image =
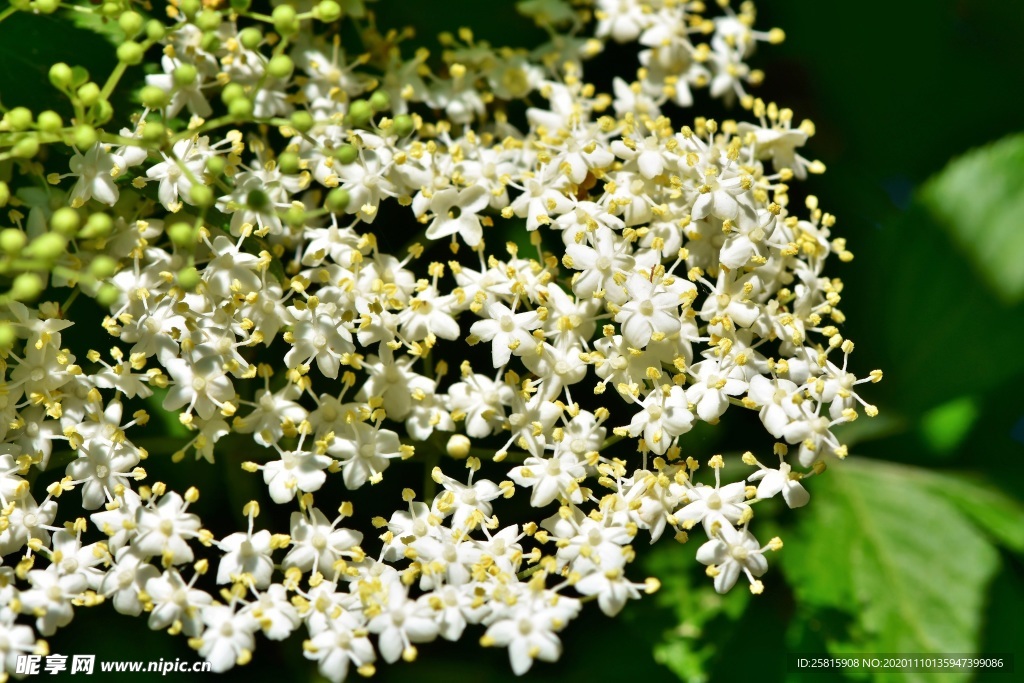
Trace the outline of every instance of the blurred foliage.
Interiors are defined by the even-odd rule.
[[[614,621],[592,609],[564,632],[565,652],[558,664],[534,667],[530,681],[766,681],[841,681],[839,672],[794,673],[787,670],[785,653],[912,653],[997,652],[1024,655],[1017,629],[1024,600],[1024,515],[1016,480],[1024,454],[1024,406],[1017,389],[1024,375],[1024,229],[1024,141],[1020,113],[1010,99],[1024,87],[1024,4],[1002,0],[936,0],[878,5],[807,0],[762,1],[760,24],[785,28],[787,43],[763,48],[755,61],[769,76],[757,94],[816,121],[818,133],[810,142],[811,156],[825,160],[830,172],[809,183],[825,209],[840,217],[834,234],[847,238],[858,259],[850,266],[835,265],[831,274],[844,278],[844,336],[860,341],[853,360],[859,373],[882,367],[887,379],[864,392],[883,412],[847,428],[856,454],[808,483],[812,504],[796,516],[780,509],[770,522],[787,543],[765,578],[766,594],[754,597],[741,590],[718,597],[692,556],[669,541],[637,548],[643,570],[664,580],[660,594],[629,605]],[[0,99],[4,106],[60,107],[44,71],[55,60],[82,64],[100,76],[111,69],[116,32],[102,36],[77,26],[67,14],[31,18],[20,13],[4,22],[0,51]],[[426,12],[413,0],[386,0],[374,6],[381,31],[415,23],[419,34],[409,42],[437,49],[436,33],[466,25],[494,44],[531,46],[543,35],[515,11],[514,2],[439,0]],[[54,653],[96,653],[100,659],[196,659],[182,639],[150,632],[138,621],[98,609],[50,639]],[[376,681],[512,681],[505,652],[437,642],[423,648],[415,665],[381,666]],[[191,469],[188,481],[213,494],[199,502],[203,518],[236,516],[255,483],[237,470],[243,452],[218,452],[218,463]],[[263,642],[252,664],[224,677],[247,681],[318,680],[295,642]],[[153,437],[173,443],[182,428],[171,415],[151,424]],[[726,448],[721,431],[686,445],[699,450]],[[176,472],[153,459],[148,465],[173,486]],[[926,675],[888,674],[877,681],[931,680]],[[612,49],[592,72],[602,75],[604,65],[622,67]],[[103,336],[83,329],[83,344],[104,345]],[[374,493],[392,501],[398,493],[385,484]],[[1006,680],[1006,674],[984,673],[977,680]],[[729,436],[743,443],[742,419]]]

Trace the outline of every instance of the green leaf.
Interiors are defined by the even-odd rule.
[[[715,661],[722,654],[717,646],[726,642],[730,633],[734,631],[749,602],[750,594],[742,586],[722,596],[715,592],[712,582],[704,576],[703,567],[696,562],[693,549],[674,546],[670,540],[663,539],[664,543],[654,549],[645,564],[645,569],[662,580],[662,586],[653,599],[658,605],[675,613],[677,624],[675,628],[665,632],[662,638],[654,647],[654,660],[667,667],[681,680],[691,683],[702,683],[708,680]]]
[[[1021,228],[1021,217],[1024,213],[1024,133],[1005,138],[988,146],[973,150],[953,161],[922,188],[921,197],[932,214],[947,228],[954,239],[971,260],[979,276],[1004,302],[1013,303],[1024,300],[1024,232]]]
[[[779,559],[800,603],[821,610],[846,612],[853,620],[845,630],[823,634],[830,651],[838,654],[933,653],[970,653],[978,650],[987,587],[999,568],[999,555],[991,542],[965,513],[936,488],[934,475],[920,469],[864,460],[848,461],[830,470],[827,475],[815,480],[811,503]],[[929,674],[877,673],[874,680],[910,682],[932,680]],[[947,680],[965,680],[969,675],[949,674]]]
[[[946,454],[954,451],[968,435],[980,414],[980,410],[975,398],[970,396],[962,396],[932,409],[923,416],[921,424],[921,432],[925,441],[934,452]]]
[[[992,537],[995,542],[1019,554],[1024,554],[1024,505],[989,484],[967,479],[962,475],[929,474],[929,484],[936,493],[944,497],[954,505],[975,524]]]

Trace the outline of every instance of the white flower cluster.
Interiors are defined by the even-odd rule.
[[[762,546],[749,529],[757,502],[780,494],[791,508],[809,502],[801,480],[824,469],[826,454],[846,455],[832,428],[875,410],[855,393],[860,380],[846,368],[853,344],[839,333],[841,283],[822,274],[829,254],[852,258],[812,196],[804,218],[789,209],[788,183],[824,169],[799,153],[814,128],[743,90],[762,77],[745,64],[758,41],[781,41],[781,32],[755,32],[751,5],[704,19],[687,3],[662,0],[596,0],[579,8],[553,0],[523,4],[557,28],[550,43],[532,52],[490,47],[465,30],[444,38],[443,65],[431,68],[426,52],[402,58],[397,39],[370,55],[351,55],[284,3],[266,36],[240,16],[180,15],[160,38],[162,74],[147,76],[146,108],[132,127],[75,154],[68,175],[50,178],[68,206],[93,209],[107,228],[71,242],[64,261],[83,273],[98,259],[115,259],[117,272],[99,282],[65,278],[110,307],[103,327],[119,341],[108,356],[91,350],[83,363],[66,347],[72,324],[55,305],[8,304],[5,314],[19,341],[7,355],[0,385],[0,553],[9,564],[0,567],[0,654],[7,667],[71,620],[76,608],[109,601],[119,613],[146,617],[149,627],[182,635],[219,672],[250,660],[259,635],[277,641],[305,628],[304,653],[330,681],[373,672],[375,661],[413,660],[417,644],[476,633],[483,645],[506,647],[515,673],[560,656],[559,633],[591,598],[610,616],[658,582],[629,579],[632,543],[699,528],[707,538],[696,554],[722,593],[744,576],[756,594],[777,538]],[[237,434],[252,436],[245,476],[261,477],[274,504],[294,506],[289,529],[258,529],[260,503],[245,505],[248,528],[219,538],[189,509],[200,494],[146,481],[147,450],[130,435],[150,417],[126,407],[146,398],[179,415],[192,437],[172,457],[210,460]],[[699,421],[716,424],[731,407],[755,411],[776,445],[766,465],[750,454],[710,458],[715,484],[698,482],[683,438]],[[388,518],[374,518],[381,540],[365,543],[348,502],[335,514],[314,503],[320,492],[376,485],[400,459],[431,474],[427,491],[404,491],[402,506]],[[583,80],[583,66],[610,41],[640,44],[637,78],[615,78],[609,95]],[[750,122],[697,120],[678,128],[662,111],[691,105],[693,88],[747,105]],[[538,510],[537,521],[499,522],[498,501],[517,494]],[[186,128],[154,148],[151,126],[171,127],[175,116],[192,117]],[[59,461],[65,472],[38,494],[29,482]],[[489,250],[507,226],[521,226],[529,239]],[[505,105],[529,99],[532,104],[519,124]],[[432,125],[418,112],[444,112]],[[461,459],[469,476],[452,476]]]

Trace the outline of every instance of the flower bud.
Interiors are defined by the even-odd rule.
[[[97,133],[94,127],[85,124],[81,124],[74,129],[73,136],[74,143],[79,149],[84,150],[90,148],[97,141]]]
[[[5,207],[9,201],[10,197],[10,190],[8,185],[4,182],[0,180],[0,208]]]
[[[176,67],[172,73],[174,83],[180,87],[186,87],[194,84],[198,76],[195,66],[187,63],[182,63]]]
[[[18,275],[12,283],[10,291],[10,296],[16,300],[21,301],[29,301],[39,297],[46,285],[38,274],[31,272],[26,272]]]
[[[195,247],[197,234],[194,228],[190,223],[179,222],[170,226],[165,230],[172,243],[177,247],[185,249]]]
[[[137,65],[142,62],[144,55],[144,49],[140,44],[132,40],[128,40],[118,46],[117,51],[118,60],[132,66]]]
[[[228,106],[228,110],[231,115],[237,119],[246,119],[252,116],[254,106],[251,100],[246,97],[239,97],[232,100]]]
[[[226,161],[220,156],[212,156],[206,160],[206,173],[213,177],[218,177],[223,174],[226,166]]]
[[[97,302],[102,306],[108,307],[114,304],[118,299],[120,293],[117,287],[108,283],[100,288],[95,298]]]
[[[278,156],[278,167],[282,173],[289,175],[295,174],[300,171],[300,158],[295,152],[284,152]]]
[[[384,111],[390,108],[390,96],[384,91],[377,90],[370,96],[369,101],[370,106],[374,112],[379,112]]]
[[[8,323],[0,323],[0,349],[10,349],[16,340],[16,332],[14,327]]]
[[[408,135],[413,132],[415,126],[413,118],[405,114],[396,116],[393,120],[392,131],[399,137],[403,137]]]
[[[199,12],[202,6],[201,0],[181,0],[179,4],[180,9],[184,13],[186,17],[192,18]]]
[[[349,109],[348,116],[353,125],[358,126],[362,126],[369,122],[373,114],[373,110],[369,103],[364,99],[358,99],[351,103]]]
[[[293,113],[290,118],[290,121],[293,128],[300,132],[307,132],[313,127],[314,123],[312,115],[308,111],[300,110]]]
[[[88,107],[93,105],[100,99],[101,91],[99,86],[93,82],[88,82],[79,87],[77,91],[77,96],[84,106]]]
[[[339,4],[333,0],[322,0],[314,9],[315,16],[322,21],[326,23],[334,22],[340,19],[342,14],[342,10]]]
[[[214,201],[213,191],[208,187],[204,185],[194,185],[189,189],[189,194],[191,199],[191,203],[200,208],[207,208],[213,205]]]
[[[50,226],[52,230],[68,238],[72,238],[76,235],[81,224],[80,216],[75,209],[68,207],[62,207],[53,212],[50,222]]]
[[[17,228],[7,228],[0,231],[0,247],[6,254],[15,254],[21,251],[28,240],[24,232]]]
[[[147,122],[142,132],[142,139],[147,142],[162,142],[166,134],[166,130],[163,124],[158,121],[147,121]]]
[[[66,248],[67,242],[66,238],[62,235],[56,232],[48,232],[37,237],[25,248],[24,253],[30,257],[43,259],[49,261],[55,260],[63,254]]]
[[[118,24],[125,33],[127,38],[133,38],[141,32],[144,22],[143,17],[138,13],[130,10],[122,13],[118,20]]]
[[[91,239],[106,236],[110,234],[113,228],[113,220],[109,215],[101,212],[97,212],[90,215],[86,221],[85,226],[79,231],[78,236],[85,239]]]
[[[188,267],[179,271],[177,275],[177,281],[180,286],[187,291],[194,291],[201,280],[199,273],[195,267]]]
[[[334,213],[339,213],[343,212],[350,202],[350,196],[347,190],[340,188],[335,188],[328,193],[325,202],[327,208]]]
[[[165,91],[158,87],[153,85],[145,85],[140,92],[140,99],[143,105],[150,109],[160,109],[167,105],[169,101],[169,95]]]
[[[166,36],[166,27],[158,20],[152,19],[146,23],[145,28],[147,38],[153,41],[160,41]]]
[[[267,73],[274,78],[282,79],[286,79],[290,77],[294,69],[294,63],[291,58],[286,55],[280,54],[271,58],[267,66]]]
[[[263,40],[263,36],[260,30],[254,27],[248,27],[239,32],[239,41],[246,50],[255,50]]]
[[[468,457],[471,447],[470,439],[466,436],[461,434],[455,434],[450,437],[447,443],[446,448],[447,454],[453,458],[458,459],[464,459]]]
[[[59,89],[67,89],[71,84],[74,78],[72,68],[65,63],[61,62],[53,65],[49,71],[49,78],[51,83]]]
[[[357,148],[351,145],[346,144],[337,148],[334,152],[335,157],[341,164],[349,164],[355,161],[358,157],[358,152]]]
[[[88,268],[90,274],[99,281],[110,277],[116,272],[118,264],[116,260],[104,254],[100,254],[93,259]]]
[[[59,0],[35,0],[34,5],[35,10],[44,15],[52,14],[58,10],[60,5]]]
[[[245,97],[245,89],[240,83],[228,83],[221,92],[221,99],[225,104],[229,104],[234,100]]]
[[[37,137],[33,136],[24,138],[15,143],[10,152],[11,156],[18,158],[29,159],[35,156],[39,150],[39,142]]]
[[[305,225],[306,217],[306,210],[302,207],[292,205],[294,206],[289,207],[284,216],[285,222],[291,227],[301,227]]]
[[[287,37],[299,31],[299,22],[295,9],[290,5],[283,4],[274,8],[272,15],[273,24],[276,31],[281,35]]]
[[[13,131],[18,132],[26,130],[32,126],[33,118],[31,111],[24,107],[16,107],[8,111],[4,117]]]
[[[195,22],[197,27],[205,32],[217,30],[222,22],[222,17],[219,11],[208,9],[204,9],[196,18]]]
[[[47,110],[40,113],[37,118],[37,126],[40,131],[46,133],[55,133],[62,129],[64,124],[59,114],[51,110]]]

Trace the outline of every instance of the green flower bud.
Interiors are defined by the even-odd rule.
[[[222,18],[221,14],[215,10],[209,9],[204,9],[196,18],[195,24],[204,32],[217,30],[221,24]]]
[[[186,87],[194,84],[198,76],[196,68],[192,64],[182,63],[173,70],[172,75],[174,83],[180,87]]]
[[[99,281],[110,277],[117,271],[118,264],[116,260],[104,254],[100,254],[93,259],[88,268],[90,274]]]
[[[195,267],[188,267],[180,270],[177,275],[177,281],[180,286],[187,291],[194,291],[201,281],[200,275]]]
[[[393,119],[392,130],[398,137],[403,137],[413,132],[415,128],[414,120],[411,116],[403,114],[397,116]]]
[[[370,106],[374,112],[379,112],[384,111],[390,108],[390,97],[385,91],[375,91],[369,99]]]
[[[53,212],[50,222],[51,229],[67,238],[71,238],[75,236],[81,224],[79,213],[75,209],[68,207],[62,207]]]
[[[10,198],[10,191],[9,187],[6,182],[0,181],[0,209],[6,206]]]
[[[328,193],[325,203],[327,208],[334,213],[340,213],[344,211],[350,202],[350,196],[347,190],[339,187],[332,190]]]
[[[202,35],[201,47],[208,52],[214,52],[219,50],[222,45],[222,38],[215,32],[208,32]]]
[[[228,83],[222,91],[221,96],[222,101],[226,104],[230,104],[233,100],[245,97],[245,89],[240,83]]]
[[[165,37],[167,28],[158,20],[152,19],[146,22],[145,29],[147,38],[153,41],[160,41]]]
[[[28,240],[24,232],[17,228],[7,228],[0,231],[0,247],[6,254],[15,254],[21,251]]]
[[[364,99],[359,99],[351,102],[349,109],[348,116],[353,125],[358,126],[364,125],[370,121],[373,114],[373,110],[369,103]]]
[[[35,0],[34,7],[40,14],[47,15],[56,12],[59,7],[59,0]]]
[[[211,176],[215,178],[221,176],[224,172],[226,165],[226,161],[220,156],[212,156],[206,160],[206,172]]]
[[[77,95],[84,106],[88,107],[93,105],[100,99],[101,91],[99,86],[93,82],[88,82],[78,88]]]
[[[27,272],[18,275],[12,283],[10,291],[10,296],[19,301],[30,301],[36,299],[43,291],[45,284],[42,279],[37,273]]]
[[[201,0],[181,0],[180,5],[179,4],[181,10],[185,15],[185,16],[190,18],[195,17],[202,7]]]
[[[93,123],[99,125],[105,123],[111,119],[113,114],[113,108],[109,101],[105,99],[101,99],[92,107],[93,118]]]
[[[237,119],[246,119],[252,116],[253,110],[253,104],[251,100],[246,97],[240,97],[232,100],[228,106],[228,110],[231,115]]]
[[[198,207],[203,208],[207,208],[213,205],[215,199],[212,190],[208,187],[204,185],[193,185],[189,192],[193,204]]]
[[[274,8],[272,15],[273,24],[276,31],[281,35],[286,37],[299,31],[299,23],[295,9],[291,5],[283,4]]]
[[[117,51],[118,60],[132,66],[137,65],[142,62],[144,55],[144,49],[140,44],[134,41],[128,40],[118,46]]]
[[[239,32],[239,41],[246,50],[255,50],[263,40],[263,36],[260,30],[254,27],[248,27]]]
[[[71,84],[74,77],[72,69],[65,63],[61,62],[53,65],[49,71],[49,78],[51,83],[58,89],[67,89]]]
[[[282,173],[289,175],[297,174],[300,170],[300,158],[295,152],[284,152],[278,156],[278,167]]]
[[[143,17],[138,13],[130,10],[122,13],[118,20],[118,24],[125,33],[127,38],[133,38],[141,32],[144,22]]]
[[[35,156],[39,150],[39,142],[37,137],[33,136],[24,138],[15,143],[11,149],[10,155],[17,158],[29,159]]]
[[[294,63],[291,58],[286,55],[280,54],[271,58],[267,66],[267,73],[274,78],[282,79],[286,79],[290,77],[294,69]]]
[[[177,247],[184,249],[189,249],[194,247],[197,239],[197,235],[193,225],[181,221],[170,226],[165,230],[172,243]]]
[[[37,118],[37,126],[40,131],[46,133],[55,133],[61,130],[64,124],[59,114],[51,110],[47,110],[40,113]]]
[[[32,126],[33,120],[33,116],[31,111],[24,107],[16,107],[8,111],[4,117],[7,121],[13,131],[18,132],[26,130]]]
[[[142,133],[142,137],[144,141],[152,143],[160,143],[165,139],[166,131],[165,127],[160,121],[147,121]]]
[[[300,110],[293,113],[290,118],[291,125],[299,132],[307,132],[314,126],[314,120],[311,114],[308,111]]]
[[[0,323],[0,348],[5,349],[10,349],[16,340],[16,332],[14,327],[8,323]]]
[[[100,306],[108,307],[112,305],[118,300],[120,293],[117,287],[108,283],[102,286],[97,293],[95,299]]]
[[[25,255],[34,258],[40,258],[46,260],[55,260],[63,254],[66,248],[67,241],[65,237],[58,233],[54,232],[49,232],[41,235],[32,240],[24,250]]]
[[[81,124],[74,129],[73,136],[74,144],[81,150],[85,150],[91,147],[97,141],[97,133],[94,127],[85,124]]]
[[[322,0],[314,9],[315,15],[322,21],[326,23],[334,22],[340,19],[342,14],[342,10],[339,4],[333,0]]]
[[[304,207],[292,205],[285,213],[285,221],[290,227],[299,228],[304,226],[306,219],[306,211]]]
[[[90,239],[108,236],[113,231],[113,220],[109,215],[101,212],[90,214],[85,225],[79,233],[78,236],[85,239]]]
[[[257,211],[261,211],[269,207],[270,201],[269,197],[261,190],[252,190],[247,194],[246,201],[247,206],[253,210]]]
[[[337,148],[334,152],[335,157],[341,164],[349,164],[355,161],[358,157],[358,152],[357,148],[351,145],[346,144]]]
[[[157,86],[153,85],[145,85],[140,92],[140,99],[143,105],[150,109],[160,109],[166,106],[170,99],[168,93]]]
[[[113,17],[118,15],[121,11],[121,7],[119,2],[106,2],[101,5],[100,10],[101,14],[106,17]]]

